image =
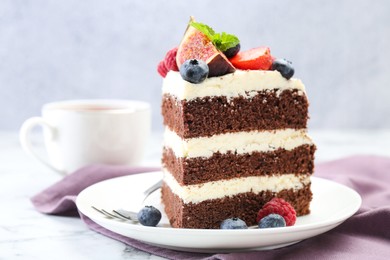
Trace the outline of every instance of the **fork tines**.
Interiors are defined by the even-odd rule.
[[[124,221],[137,221],[130,217],[128,217],[114,210],[112,212],[114,213],[111,213],[103,209],[99,209],[93,206],[91,206],[92,208],[106,217],[112,219],[116,219]]]

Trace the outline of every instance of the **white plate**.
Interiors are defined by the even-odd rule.
[[[95,222],[109,230],[119,234],[161,247],[184,251],[197,252],[228,252],[248,250],[263,250],[283,247],[320,234],[332,229],[340,224],[355,213],[361,206],[361,198],[357,192],[343,185],[324,179],[312,177],[313,200],[311,204],[311,212],[308,216],[298,217],[295,226],[267,229],[226,230],[188,229],[171,228],[160,201],[160,191],[157,191],[149,197],[145,204],[154,206],[160,209],[163,214],[163,218],[157,227],[149,227],[108,219],[90,207],[92,206],[108,210],[123,208],[128,210],[137,211],[141,208],[142,192],[163,177],[161,172],[154,172],[121,177],[107,180],[93,185],[85,189],[78,195],[76,203],[79,210]]]

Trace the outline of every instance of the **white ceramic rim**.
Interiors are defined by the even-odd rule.
[[[76,99],[72,100],[64,100],[52,102],[45,104],[42,108],[42,113],[45,111],[57,111],[73,113],[84,114],[125,114],[138,112],[147,111],[151,109],[151,105],[146,102],[137,100],[115,99]],[[108,107],[112,106],[114,109],[94,110],[87,110],[67,109],[66,106],[73,106],[75,105],[108,106]]]
[[[161,178],[161,172],[145,173],[127,176],[106,180],[88,187],[79,194],[76,201],[77,206],[80,211],[98,224],[118,234],[135,239],[143,241],[146,243],[165,248],[169,248],[181,251],[198,252],[224,252],[273,249],[286,246],[323,233],[334,228],[350,217],[360,208],[362,201],[360,195],[356,191],[341,184],[329,180],[316,177],[312,177],[314,198],[312,203],[317,203],[317,206],[312,208],[312,214],[316,215],[315,219],[305,221],[294,226],[269,229],[222,230],[220,229],[183,229],[173,228],[166,226],[148,227],[136,224],[131,224],[108,219],[103,216],[92,209],[91,206],[95,206],[110,209],[109,201],[103,201],[103,205],[99,203],[99,198],[94,196],[97,191],[106,198],[107,193],[104,196],[104,189],[115,187],[120,190],[129,189],[138,185],[140,189],[138,192],[142,193],[142,187],[155,182]],[[347,203],[349,206],[340,208],[340,207],[333,208],[334,198],[325,205],[325,209],[319,204],[328,199],[325,195],[330,188],[335,190],[345,197],[343,204]],[[322,217],[318,218],[322,210],[329,210],[334,211],[326,219]],[[167,240],[172,236],[184,238],[180,243],[176,238],[174,244]],[[237,246],[231,246],[231,240],[239,238],[242,243]],[[113,195],[110,198],[111,202],[118,195]],[[253,244],[253,238],[262,238],[257,240]],[[301,220],[310,216],[311,214],[307,216],[303,216]],[[133,184],[128,186],[130,179]],[[143,183],[136,184],[135,180]],[[147,183],[142,182],[147,179]],[[137,200],[133,197],[133,202]],[[250,245],[246,244],[250,240]],[[192,242],[192,246],[187,245]],[[128,185],[123,188],[122,185]],[[156,193],[157,199],[159,194]]]

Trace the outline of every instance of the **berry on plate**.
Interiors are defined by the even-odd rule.
[[[281,227],[285,227],[286,225],[285,219],[280,215],[278,214],[269,214],[261,219],[258,224],[259,228],[270,228]]]
[[[286,226],[291,226],[295,224],[296,220],[296,213],[294,209],[291,205],[291,204],[287,202],[281,198],[274,198],[268,202],[264,205],[262,209],[259,210],[258,215],[256,221],[258,222],[264,217],[269,215],[270,214],[278,214],[282,216],[285,220],[286,224]]]
[[[228,218],[230,219],[226,219],[221,223],[220,228],[223,229],[246,229],[248,228],[245,222],[242,220],[238,218]]]
[[[203,82],[207,77],[209,72],[209,68],[207,64],[204,61],[195,59],[189,59],[184,62],[180,67],[180,73],[183,79],[189,82],[197,84]]]
[[[269,70],[272,64],[273,58],[270,53],[270,49],[267,47],[257,47],[259,48],[255,48],[245,51],[238,52],[235,56],[230,59],[230,61],[233,65],[236,68],[244,70]]]
[[[281,73],[282,76],[288,80],[289,79],[294,75],[294,69],[292,66],[291,62],[286,60],[287,59],[277,59],[273,61],[271,68],[271,70],[275,70]]]
[[[156,226],[159,222],[160,221],[162,216],[160,211],[156,208],[152,206],[146,206],[138,212],[137,216],[139,223],[145,226]]]

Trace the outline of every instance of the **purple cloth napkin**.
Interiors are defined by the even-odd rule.
[[[276,250],[221,254],[208,254],[181,252],[152,246],[114,233],[98,225],[85,216],[80,214],[83,221],[93,230],[138,249],[160,256],[172,259],[284,259],[389,259],[390,255],[390,158],[371,156],[356,156],[316,165],[315,176],[330,179],[350,187],[357,191],[362,197],[363,201],[361,209],[353,216],[336,228],[326,233],[306,240],[294,245]],[[33,197],[32,202],[38,211],[48,214],[66,215],[78,213],[74,202],[78,193],[85,188],[100,181],[110,178],[138,173],[159,170],[155,168],[133,168],[114,166],[99,165],[85,167],[66,177],[57,183]]]

